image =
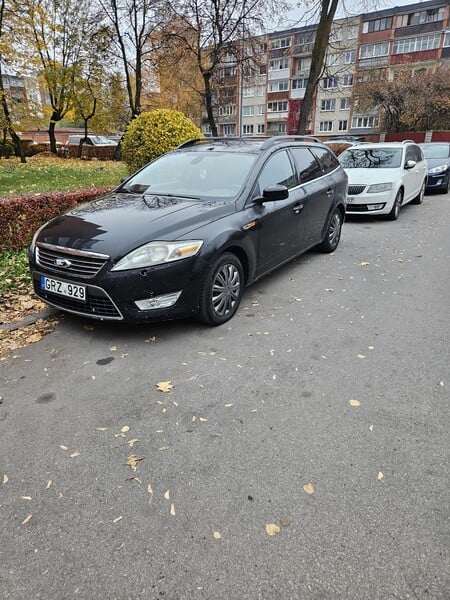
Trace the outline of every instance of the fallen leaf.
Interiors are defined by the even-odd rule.
[[[170,382],[172,381],[162,381],[164,382],[159,382],[157,385],[157,389],[162,392],[166,393],[173,389],[174,385]]]
[[[135,455],[131,455],[127,457],[127,460],[125,464],[130,467],[133,471],[136,471],[138,462],[143,460],[143,457],[139,457]]]
[[[49,480],[47,483],[46,488],[45,486],[45,490],[47,490],[51,487],[53,482],[51,481],[53,480]]]
[[[120,516],[116,517],[114,520],[113,518],[113,523],[116,523],[122,520],[123,516]]]
[[[218,531],[214,531],[213,534],[214,539],[221,539],[222,536],[221,535]]]
[[[3,477],[3,484],[4,484],[8,483],[9,479],[8,475],[6,474],[4,474]]]
[[[362,261],[358,263],[356,263],[356,265],[361,267],[368,266],[370,263],[366,261]]]
[[[266,524],[265,528],[268,535],[271,536],[277,535],[281,530],[279,526],[273,523],[269,523],[271,524]]]
[[[84,329],[88,331],[93,331],[95,328],[95,326],[90,324],[86,324],[85,326],[84,324]]]
[[[123,426],[120,430],[121,433],[126,433],[130,431],[130,427],[128,426]]]
[[[372,425],[369,426],[369,431],[373,431],[374,426]]]
[[[105,431],[108,429],[105,427],[98,427],[97,426],[96,431]]]
[[[21,499],[25,500],[30,501],[32,500],[31,496],[21,496]]]
[[[171,499],[170,498],[170,490],[167,490],[164,495],[164,498],[167,500]]]
[[[283,527],[286,527],[290,525],[292,521],[290,517],[283,517],[280,522]]]
[[[149,337],[146,341],[145,339],[145,343],[154,343],[156,341],[156,337],[154,336]]]
[[[312,483],[308,483],[303,486],[303,490],[308,494],[310,495],[315,493],[315,489],[313,484]]]
[[[30,514],[22,521],[21,525],[26,525],[32,518],[32,514]]]
[[[159,451],[164,451],[170,449],[170,447],[168,446],[163,446],[159,448]]]
[[[336,291],[332,288],[325,288],[325,291],[328,292],[333,292]]]
[[[234,403],[230,403],[223,405],[228,408],[234,405],[232,404]]]
[[[174,516],[176,515],[174,503],[171,503],[170,512],[171,515]]]
[[[359,359],[363,359],[367,357],[366,356],[362,354],[357,354],[357,356]]]
[[[138,439],[130,439],[132,440],[128,440],[127,444],[132,448],[133,447],[135,443],[139,441]]]
[[[359,401],[355,399],[351,399],[350,401],[349,399],[349,404],[353,407],[359,407],[360,405],[360,401]]]
[[[74,458],[80,456],[80,452],[76,451],[70,454],[70,458]]]
[[[68,447],[64,445],[60,445],[60,448],[65,451],[68,450]]]
[[[113,346],[108,349],[112,352],[118,351],[117,350],[117,346]]]
[[[202,422],[207,422],[208,420],[207,418],[199,417],[199,420]]]
[[[379,480],[379,481],[383,479],[384,478],[384,474],[382,472],[378,472],[377,476],[377,480]]]

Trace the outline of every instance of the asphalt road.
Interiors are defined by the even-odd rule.
[[[397,223],[361,218],[346,222],[340,247],[333,255],[309,253],[247,290],[239,313],[228,325],[211,329],[190,321],[135,327],[98,323],[65,316],[53,334],[0,361],[0,599],[171,600],[367,600],[446,599],[450,598],[449,523],[449,323],[450,195],[431,195],[422,206],[405,206]]]

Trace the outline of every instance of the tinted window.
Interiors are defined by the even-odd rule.
[[[330,172],[336,169],[339,164],[336,158],[330,151],[325,148],[317,148],[315,147],[310,149],[317,158],[322,169],[325,174]]]
[[[423,151],[425,158],[432,159],[448,158],[450,155],[450,144],[441,144],[435,143],[433,144],[425,145],[421,147]]]
[[[402,148],[372,148],[368,148],[348,149],[341,154],[339,158],[342,167],[347,168],[397,168],[401,165],[402,155]]]
[[[262,169],[258,179],[259,189],[260,194],[266,187],[276,185],[284,185],[289,189],[296,185],[296,180],[292,165],[288,155],[286,151],[281,151],[270,157]]]
[[[295,161],[297,170],[299,174],[300,183],[304,183],[319,177],[323,174],[320,166],[316,159],[309,149],[305,147],[300,147],[291,149]]]

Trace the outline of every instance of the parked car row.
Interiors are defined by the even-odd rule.
[[[34,235],[29,254],[34,290],[39,298],[60,309],[90,318],[143,322],[193,316],[210,325],[219,325],[228,321],[238,310],[244,288],[312,247],[324,252],[333,252],[338,246],[345,214],[387,215],[389,219],[397,219],[402,205],[408,202],[421,203],[429,174],[421,148],[412,142],[352,145],[337,158],[326,145],[311,138],[296,136],[280,136],[273,138],[206,138],[191,140],[153,161],[121,183],[112,193],[91,203],[79,206],[45,224]]]

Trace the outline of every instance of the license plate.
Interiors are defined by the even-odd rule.
[[[347,204],[353,204],[355,199],[354,197],[347,197]]]
[[[60,295],[68,297],[85,302],[86,300],[86,286],[79,285],[50,278],[41,275],[40,282],[41,289]]]

